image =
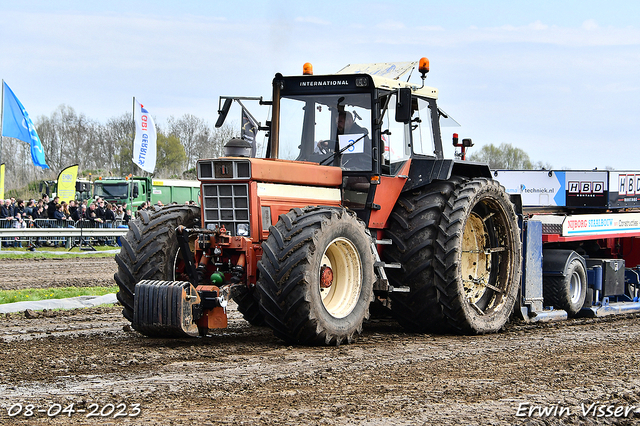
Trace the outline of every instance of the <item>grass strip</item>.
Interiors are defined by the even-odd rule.
[[[0,259],[12,259],[57,258],[55,259],[64,258],[93,257],[106,258],[115,256],[114,249],[119,251],[120,247],[100,246],[95,246],[96,251],[86,251],[76,247],[69,251],[69,250],[63,247],[44,247],[38,248],[34,251],[30,251],[25,248],[7,248],[3,247],[0,250]]]
[[[62,299],[86,295],[95,296],[100,296],[111,293],[115,293],[119,290],[116,285],[111,287],[74,287],[46,288],[42,289],[38,288],[30,288],[18,290],[0,290],[0,304],[11,303],[25,301],[35,301],[53,299]]]

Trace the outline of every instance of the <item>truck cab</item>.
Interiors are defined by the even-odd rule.
[[[100,178],[94,182],[94,196],[103,198],[109,202],[119,204],[128,203],[134,208],[148,200],[150,196],[151,182],[151,178],[141,177],[135,177],[131,178]]]

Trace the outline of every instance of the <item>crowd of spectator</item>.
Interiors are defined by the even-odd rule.
[[[115,224],[127,225],[132,216],[132,210],[127,208],[127,203],[118,205],[107,202],[99,196],[94,200],[72,200],[68,202],[62,201],[56,196],[51,200],[47,194],[43,194],[39,200],[31,199],[25,202],[21,199],[10,198],[5,200],[0,200],[1,205],[0,212],[0,227],[8,228],[51,227],[75,227],[80,226],[89,228],[102,227],[110,227]],[[158,207],[165,206],[160,200],[153,206],[148,200],[137,206],[137,213],[142,210],[148,210]],[[17,238],[12,243],[3,238],[2,243],[3,247],[8,245],[21,246]],[[196,205],[195,201],[187,201],[185,205]],[[43,222],[38,219],[45,219]]]
[[[43,194],[39,200],[31,199],[26,202],[21,199],[10,198],[4,200],[0,212],[0,226],[7,228],[26,228],[36,226],[41,222],[36,219],[47,219],[47,227],[75,227],[80,221],[84,221],[83,227],[95,227],[110,226],[117,221],[126,225],[131,218],[132,212],[125,203],[121,205],[112,204],[99,197],[94,200],[85,200],[81,201],[73,200],[68,202],[60,200],[57,196],[51,200],[47,194]],[[20,246],[17,239],[13,244],[3,240],[3,246],[11,245]]]
[[[0,213],[0,219],[5,221],[5,227],[12,227],[15,220],[31,221],[37,219],[54,219],[62,221],[71,221],[88,220],[95,223],[103,223],[108,221],[121,220],[126,224],[130,220],[132,212],[127,208],[127,204],[119,205],[112,204],[99,197],[95,201],[87,200],[82,201],[72,200],[70,202],[62,201],[57,196],[50,200],[46,193],[39,200],[31,199],[25,204],[24,200],[12,198],[4,200]]]

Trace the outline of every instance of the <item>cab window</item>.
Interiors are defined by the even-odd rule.
[[[315,162],[320,164],[333,165],[334,154],[342,149],[340,166],[345,170],[368,171],[372,168],[371,149],[371,98],[370,94],[357,94],[327,95],[299,95],[284,97],[280,100],[280,126],[278,158],[282,159]]]
[[[387,97],[381,98],[381,107],[388,105],[383,117],[381,137],[384,148],[382,164],[382,170],[384,174],[395,175],[405,161],[409,159],[411,155],[410,134],[408,126],[401,122],[396,122],[395,117],[396,96],[394,92],[390,97],[387,105]]]

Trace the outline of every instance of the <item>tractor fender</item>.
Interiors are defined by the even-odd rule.
[[[585,259],[575,251],[564,249],[548,249],[543,251],[543,276],[566,276],[569,264],[575,259],[578,259],[582,264],[586,272],[587,268]]]
[[[409,191],[426,186],[435,181],[444,181],[449,180],[452,175],[469,178],[473,178],[482,177],[492,179],[492,174],[487,164],[453,160],[449,159],[423,158],[415,157],[411,161],[411,166],[408,174],[408,178],[403,188],[403,192]]]

